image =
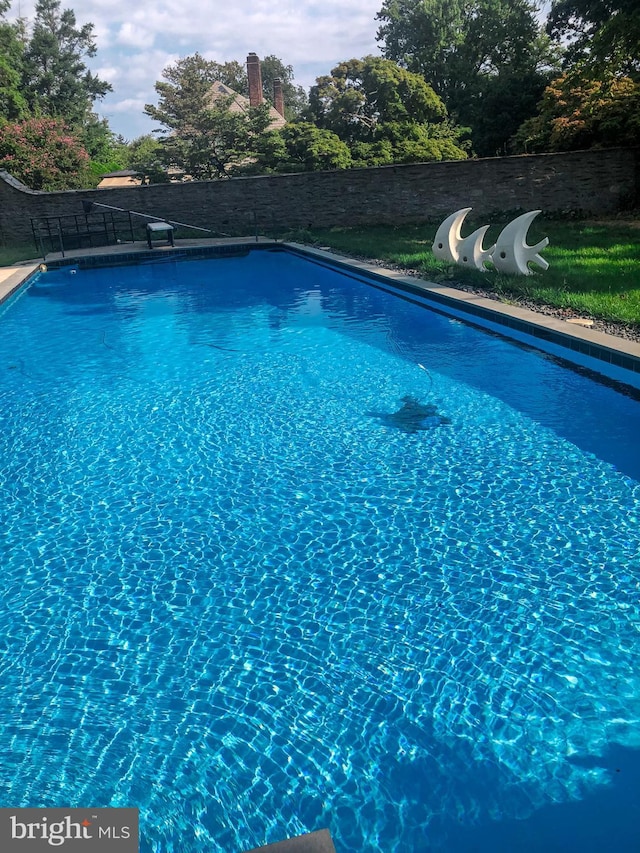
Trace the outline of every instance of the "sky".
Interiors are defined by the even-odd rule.
[[[143,113],[145,103],[158,104],[154,83],[161,80],[163,68],[181,58],[198,52],[206,58],[220,62],[236,60],[244,64],[248,53],[253,51],[260,56],[273,55],[294,68],[295,83],[308,89],[319,75],[327,74],[338,61],[380,53],[375,34],[380,24],[375,19],[383,0],[243,0],[138,0],[134,4],[129,0],[62,0],[61,9],[73,9],[78,26],[93,23],[97,55],[85,61],[91,71],[111,84],[114,91],[93,106],[96,112],[107,119],[113,132],[131,140],[159,127]],[[14,0],[8,18],[22,17],[33,21],[35,0]]]

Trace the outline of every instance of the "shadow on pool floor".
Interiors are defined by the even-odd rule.
[[[508,820],[478,825],[472,828],[447,828],[448,841],[446,853],[555,853],[633,853],[640,850],[640,751],[613,745],[604,757],[580,761],[581,766],[604,766],[612,773],[613,783],[580,801],[542,807],[526,820]]]

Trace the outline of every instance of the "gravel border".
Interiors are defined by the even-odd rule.
[[[592,324],[589,328],[624,339],[640,343],[640,325],[632,325],[620,322],[602,320],[574,310],[570,308],[559,308],[538,303],[528,299],[515,296],[506,297],[492,290],[447,279],[446,286],[500,302],[528,309],[537,313],[563,320],[578,318],[592,319]],[[386,261],[350,255],[355,258],[366,261],[377,266],[383,267],[425,280],[425,274],[419,270],[399,266]],[[341,249],[340,254],[347,256]]]
[[[507,299],[503,296],[492,291],[466,285],[454,281],[450,286],[468,292],[504,303],[513,304],[540,314],[564,320],[583,318],[592,320],[592,324],[589,328],[617,337],[640,343],[640,327],[619,322],[598,319],[570,308],[560,308],[540,304],[528,299],[515,296]]]

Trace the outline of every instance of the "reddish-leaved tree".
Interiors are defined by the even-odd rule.
[[[0,124],[0,167],[32,189],[37,190],[60,190],[77,188],[90,185],[89,172],[89,156],[76,136],[68,130],[62,120],[43,117],[8,123]]]

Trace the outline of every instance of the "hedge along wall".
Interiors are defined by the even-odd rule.
[[[254,234],[254,218],[260,233],[269,234],[283,229],[383,223],[417,222],[441,218],[460,208],[471,206],[480,215],[539,209],[545,212],[576,211],[591,214],[611,214],[634,204],[637,194],[639,152],[635,149],[612,149],[558,154],[530,155],[462,161],[391,166],[364,169],[241,178],[219,181],[47,193],[31,191],[5,172],[0,172],[0,242],[25,242],[31,240],[31,217],[83,214],[82,200],[90,200],[216,230],[238,234]],[[178,232],[178,236],[199,236],[185,229]]]

